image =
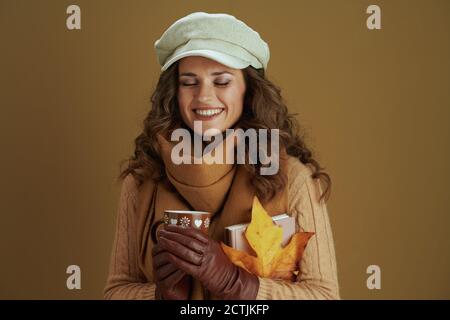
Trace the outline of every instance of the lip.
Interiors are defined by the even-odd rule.
[[[206,108],[198,108],[192,109],[192,111],[196,119],[204,121],[209,121],[213,120],[219,116],[224,112],[225,108],[219,107],[210,107]],[[215,110],[217,109],[221,109],[222,111],[217,114],[212,115],[210,116],[197,114],[196,111],[197,110]]]
[[[220,107],[197,107],[199,108],[195,108],[191,109],[195,112],[195,110],[211,110],[218,109],[222,109],[222,110],[226,108]]]

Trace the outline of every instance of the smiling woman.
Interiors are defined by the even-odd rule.
[[[183,121],[194,131],[194,120],[202,121],[202,126],[203,132],[214,127],[222,132],[226,129],[233,127],[242,115],[246,86],[244,76],[242,71],[238,69],[232,69],[210,59],[198,56],[192,56],[181,59],[178,68],[179,75],[178,104]]]
[[[118,211],[117,229],[111,260],[110,271],[105,289],[105,298],[156,299],[339,299],[336,261],[333,238],[325,202],[329,195],[331,182],[301,138],[296,118],[289,114],[278,87],[265,77],[270,49],[257,32],[231,15],[196,12],[182,18],[171,25],[154,45],[162,71],[156,89],[151,98],[151,108],[144,122],[144,131],[135,139],[135,152],[120,175],[123,181]],[[253,200],[256,195],[270,216],[286,213],[295,219],[297,230],[315,233],[305,250],[294,281],[260,277],[232,263],[222,250],[220,242],[224,240],[226,227],[250,221]],[[201,135],[206,150],[210,131],[225,135],[229,129],[252,130],[256,132],[279,131],[279,152],[276,160],[279,168],[274,175],[263,175],[267,165],[261,157],[255,162],[235,163],[174,163],[172,156],[175,146],[169,137],[180,129],[188,130],[192,139]],[[150,239],[161,222],[165,210],[207,211],[211,216],[207,235],[194,228],[168,228],[157,232],[159,241],[155,245]],[[251,157],[251,150],[270,152],[264,147],[271,145],[273,134],[258,134],[257,140],[242,139],[246,158]],[[217,146],[225,151],[238,152],[239,148],[230,147],[226,139]],[[321,180],[327,185],[322,192]]]

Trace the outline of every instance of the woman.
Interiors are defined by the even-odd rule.
[[[298,134],[296,119],[290,114],[282,101],[280,90],[264,76],[269,58],[269,49],[258,33],[231,15],[197,12],[180,19],[170,26],[155,44],[156,51],[162,72],[156,89],[152,96],[152,108],[144,122],[144,131],[135,140],[136,148],[134,154],[121,174],[123,181],[118,211],[117,229],[112,253],[110,271],[104,293],[106,299],[340,299],[339,294],[334,244],[325,202],[329,195],[331,182],[329,176],[324,173]],[[223,252],[219,243],[224,240],[224,227],[250,221],[252,200],[256,194],[269,214],[274,215],[286,212],[295,218],[297,231],[315,232],[304,252],[295,281],[262,278],[234,265]],[[171,133],[178,129],[187,129],[193,136],[203,136],[203,148],[207,146],[208,138],[217,137],[221,134],[210,135],[211,130],[222,133],[225,141],[217,145],[227,154],[236,154],[236,144],[227,142],[244,143],[245,150],[244,163],[189,163],[175,164],[172,157],[176,142],[171,141]],[[267,163],[248,161],[251,147],[248,140],[234,140],[226,134],[226,129],[279,129],[278,170],[276,174],[262,175]],[[166,209],[207,211],[213,214],[207,235],[193,228],[168,227],[158,230],[158,239],[151,240],[151,234]],[[262,141],[258,140],[257,150],[268,153]],[[327,184],[324,192],[321,187],[320,178]],[[268,134],[267,141],[273,142],[272,136]]]

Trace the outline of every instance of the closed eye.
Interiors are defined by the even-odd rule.
[[[219,86],[224,86],[228,85],[231,81],[227,81],[229,82],[221,83],[214,83]],[[193,86],[197,85],[196,83],[190,84],[186,83],[182,83],[182,86]]]

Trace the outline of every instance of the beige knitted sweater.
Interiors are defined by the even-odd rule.
[[[260,285],[256,300],[271,299],[301,300],[312,299],[340,299],[334,242],[326,205],[317,201],[322,190],[319,183],[311,178],[311,169],[303,164],[296,158],[290,157],[289,161],[288,186],[289,208],[291,216],[296,217],[297,231],[309,231],[316,232],[309,241],[303,255],[300,265],[301,274],[297,282],[292,283],[280,280],[275,280],[259,277]],[[148,282],[138,267],[137,236],[137,224],[136,207],[138,190],[134,178],[130,174],[123,180],[118,207],[115,237],[111,257],[109,273],[104,291],[104,299],[144,299],[151,300],[155,299],[155,284]]]

